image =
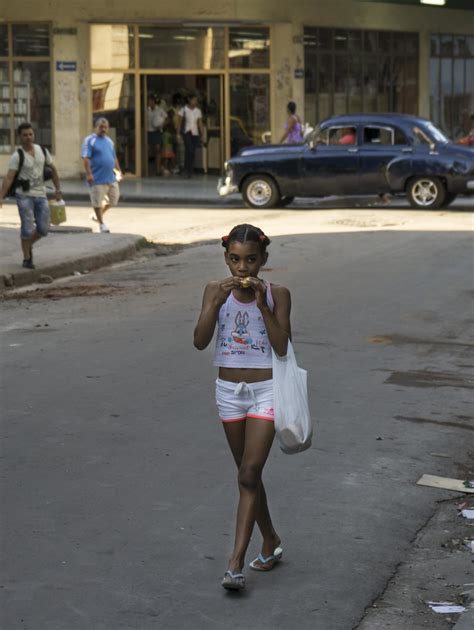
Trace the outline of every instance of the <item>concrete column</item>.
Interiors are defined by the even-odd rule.
[[[297,113],[304,119],[304,57],[303,34],[303,23],[279,23],[272,26],[272,85],[271,116],[272,142],[278,142],[282,135],[287,117],[286,108],[289,101],[295,101],[297,108]]]
[[[293,31],[291,23],[277,23],[272,26],[271,35],[271,118],[272,143],[278,142],[283,132],[284,126],[286,119],[286,108],[288,101],[293,98],[293,60],[292,39]]]
[[[79,64],[78,45],[78,35],[74,24],[59,24],[55,23],[53,27],[60,32],[53,33],[53,98],[52,107],[55,154],[55,162],[61,177],[67,177],[76,176],[80,169],[80,139],[79,116],[80,107],[78,98],[79,90],[78,68]],[[57,69],[57,62],[76,62],[76,70],[65,71]],[[66,32],[68,28],[73,29],[70,33]]]

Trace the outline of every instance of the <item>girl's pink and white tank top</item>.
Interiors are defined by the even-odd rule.
[[[271,346],[262,315],[255,301],[248,303],[239,302],[231,293],[219,311],[217,336],[214,360],[214,365],[219,367],[238,368],[272,368],[272,357]],[[273,313],[274,303],[270,283],[266,282],[266,300],[268,306]]]

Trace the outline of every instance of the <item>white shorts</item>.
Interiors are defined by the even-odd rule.
[[[111,206],[117,206],[120,196],[119,184],[115,182],[110,184],[98,184],[90,186],[90,193],[91,203],[93,208],[100,208],[104,203]]]
[[[273,380],[268,380],[252,383],[236,383],[219,379],[216,380],[216,402],[220,419],[224,422],[233,422],[242,421],[248,418],[256,418],[269,421],[274,421],[273,398]]]

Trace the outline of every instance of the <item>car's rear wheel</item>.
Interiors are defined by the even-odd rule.
[[[248,207],[261,209],[277,207],[280,201],[281,196],[275,181],[271,177],[264,175],[255,175],[246,179],[242,187],[242,195],[245,203]]]
[[[439,209],[443,204],[447,194],[446,188],[440,179],[436,177],[427,176],[414,178],[410,181],[407,190],[407,194],[410,205],[414,208],[423,209]]]
[[[444,208],[445,207],[449,206],[457,197],[457,194],[450,192],[448,192],[445,197],[443,204]]]
[[[286,207],[292,203],[294,201],[295,197],[293,196],[286,196],[281,198],[278,204],[278,207]]]

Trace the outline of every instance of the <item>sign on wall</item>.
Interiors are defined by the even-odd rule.
[[[77,71],[77,62],[75,61],[56,61],[56,70],[59,71]]]

